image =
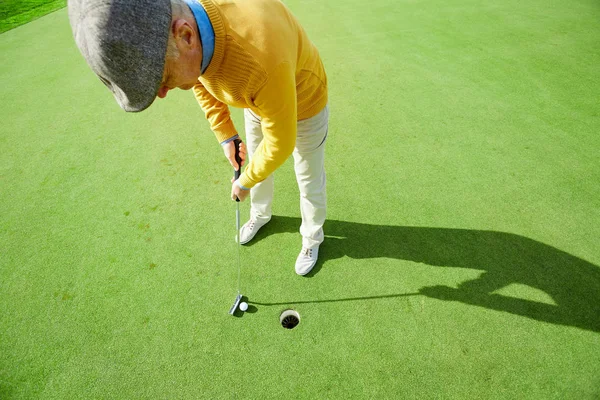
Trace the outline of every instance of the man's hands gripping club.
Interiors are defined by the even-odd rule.
[[[231,181],[232,185],[231,196],[232,200],[244,201],[251,191],[243,189],[238,185],[237,180],[241,173],[241,167],[245,164],[247,152],[245,144],[240,139],[236,139],[227,143],[222,146],[225,155],[234,169],[235,172],[234,177]]]

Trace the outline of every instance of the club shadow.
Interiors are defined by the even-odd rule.
[[[416,293],[410,293],[396,294],[375,296],[355,297],[336,299],[312,300],[291,301],[285,302],[266,303],[254,301],[248,303],[251,304],[266,306],[286,305],[305,304],[328,303],[338,302],[357,301],[372,300],[394,298],[406,297],[422,295],[417,291]]]
[[[333,220],[328,220],[324,227],[326,238],[319,251],[319,261],[308,277],[316,275],[328,261],[346,256],[356,259],[385,257],[446,268],[469,268],[484,272],[477,278],[463,282],[456,288],[441,286],[422,287],[418,294],[442,300],[459,302],[514,314],[540,321],[600,332],[600,268],[596,265],[551,246],[516,234],[492,231],[442,228],[376,225]],[[543,291],[552,299],[554,305],[492,293],[512,284],[521,284]],[[286,232],[297,232],[301,222],[300,218],[275,216],[257,235],[253,242],[258,242],[274,234]],[[416,293],[337,299],[320,299],[270,303],[252,302],[258,305],[276,305],[367,300],[390,297],[402,297]]]

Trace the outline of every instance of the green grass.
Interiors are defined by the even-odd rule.
[[[58,9],[62,8],[66,6],[66,0],[3,0],[0,3],[0,33],[4,32],[31,21]]]
[[[292,267],[300,245],[298,194],[290,162],[276,172],[275,218],[242,253],[242,289],[253,311],[235,319],[226,314],[236,294],[235,204],[228,199],[231,170],[190,92],[176,92],[139,114],[124,114],[87,66],[73,43],[65,9],[0,35],[2,95],[0,161],[0,399],[390,398],[415,399],[598,399],[600,347],[600,166],[597,153],[600,145],[598,20],[600,12],[595,1],[408,1],[293,1],[288,2],[320,49],[329,75],[331,117],[327,151],[329,218],[316,272],[305,279],[295,275]],[[296,308],[303,318],[299,326],[290,332],[279,327],[278,316],[285,308]],[[234,124],[243,127],[241,110],[234,110]]]

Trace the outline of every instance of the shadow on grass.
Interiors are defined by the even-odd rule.
[[[502,232],[456,229],[376,225],[329,220],[325,224],[326,239],[320,249],[319,262],[307,277],[315,276],[327,261],[346,256],[358,259],[385,257],[443,267],[471,268],[484,271],[478,278],[461,283],[458,288],[443,286],[422,287],[418,293],[396,294],[355,298],[303,301],[292,301],[284,303],[251,303],[259,305],[275,305],[366,300],[421,295],[443,300],[460,302],[514,314],[549,323],[576,327],[600,333],[600,267],[548,245],[518,235]],[[551,297],[555,305],[500,295],[493,292],[512,284],[523,284],[542,291]],[[272,234],[297,231],[301,222],[300,218],[280,217],[275,216],[257,235],[253,242],[257,242]]]

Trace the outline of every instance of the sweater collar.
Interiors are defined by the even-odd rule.
[[[205,11],[212,26],[214,34],[214,50],[212,55],[212,59],[206,70],[202,75],[202,77],[206,77],[215,73],[219,68],[223,59],[225,50],[226,32],[224,21],[219,9],[212,0],[189,0],[192,1],[199,1]]]
[[[191,9],[196,21],[202,46],[202,56],[201,75],[205,72],[210,63],[214,53],[215,39],[214,31],[210,20],[204,8],[195,0],[185,0],[186,3]]]

